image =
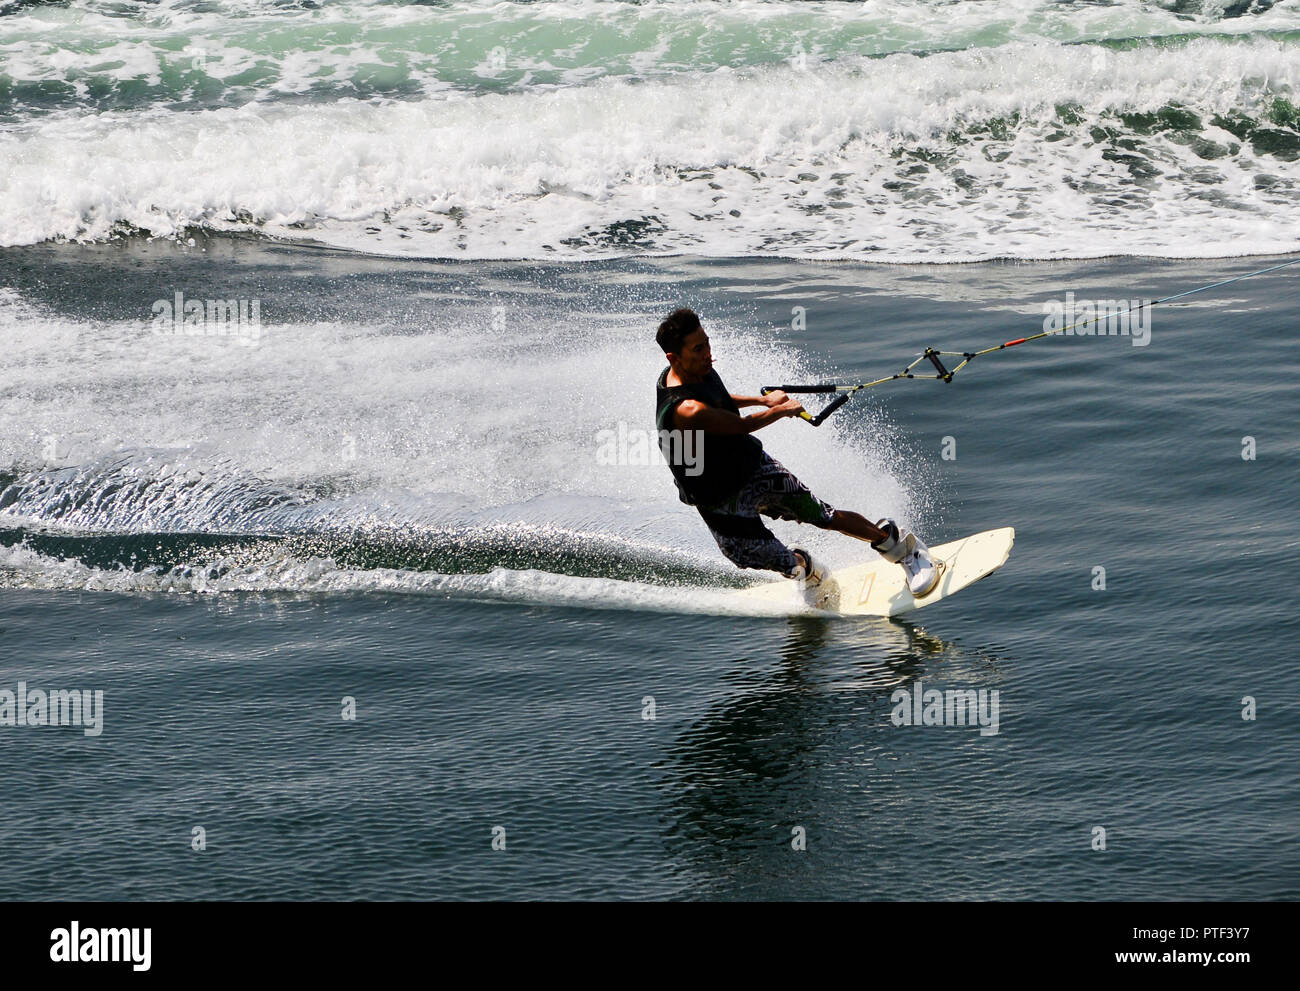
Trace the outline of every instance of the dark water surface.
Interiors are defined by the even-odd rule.
[[[1300,896],[1297,690],[1294,683],[1296,496],[1300,475],[1296,268],[1155,309],[1149,347],[1119,336],[1057,338],[979,360],[953,383],[897,382],[872,391],[820,429],[786,420],[761,434],[768,448],[838,506],[898,514],[933,542],[1012,524],[1017,545],[1003,570],[952,600],[898,621],[727,614],[719,590],[736,581],[689,510],[674,502],[665,467],[593,470],[590,436],[620,418],[649,427],[655,318],[681,301],[705,314],[727,384],[747,393],[772,378],[860,380],[894,371],[925,345],[961,351],[1037,331],[1050,298],[1152,298],[1266,266],[1270,259],[904,266],[676,259],[571,265],[423,263],[218,239],[190,252],[171,244],[7,249],[0,254],[0,629],[0,687],[103,690],[104,729],[0,726],[6,785],[0,835],[2,899],[345,899],[349,898],[1274,899]],[[149,334],[150,301],[177,292],[262,299],[260,346]],[[892,725],[890,693],[915,683],[1000,692],[1000,729]],[[858,560],[866,549],[816,534],[832,559]],[[332,453],[346,433],[363,453],[345,464]]]

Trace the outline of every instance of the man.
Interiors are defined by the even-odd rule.
[[[693,310],[683,308],[673,311],[658,327],[656,338],[669,363],[657,382],[657,428],[666,447],[670,432],[700,431],[696,458],[690,472],[680,458],[668,458],[682,501],[696,506],[723,554],[739,567],[771,570],[798,581],[802,590],[816,589],[825,573],[802,548],[787,548],[763,525],[759,514],[834,530],[868,542],[887,560],[902,565],[912,594],[919,597],[930,592],[940,577],[925,544],[887,518],[874,525],[858,513],[834,509],[814,496],[806,486],[767,453],[752,432],[803,411],[802,405],[779,390],[760,397],[731,396],[713,367],[709,339]],[[763,410],[742,418],[739,407],[765,406]]]

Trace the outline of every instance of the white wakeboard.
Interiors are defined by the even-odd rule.
[[[931,548],[930,553],[942,572],[937,585],[923,597],[916,598],[908,590],[904,569],[876,555],[874,560],[864,564],[835,570],[824,577],[816,602],[805,602],[795,582],[785,578],[733,592],[736,600],[766,605],[791,603],[849,615],[893,616],[927,606],[942,600],[994,572],[1007,561],[1014,542],[1015,529],[1006,527],[980,533]]]

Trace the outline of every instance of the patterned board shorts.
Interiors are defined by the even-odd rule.
[[[835,510],[812,494],[810,490],[780,463],[765,452],[758,468],[737,493],[721,504],[697,508],[723,554],[738,567],[777,571],[790,578],[797,564],[794,553],[776,538],[760,520],[759,514],[775,519],[789,520],[824,528],[830,525]]]

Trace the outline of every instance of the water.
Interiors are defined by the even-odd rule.
[[[1296,267],[1155,308],[1144,347],[1132,335],[1060,336],[978,359],[952,383],[897,381],[863,393],[819,428],[784,420],[759,434],[766,447],[832,505],[899,520],[933,543],[1013,525],[1017,546],[1001,571],[936,607],[891,622],[737,606],[729,593],[758,578],[728,565],[661,465],[602,463],[600,431],[651,427],[656,321],[678,304],[700,311],[728,386],[875,378],[899,370],[925,347],[973,350],[1038,331],[1049,302],[1156,298],[1275,264],[1295,249],[1297,4],[650,3],[0,3],[0,689],[103,691],[102,729],[0,725],[6,788],[0,897],[12,899],[1280,899],[1300,896],[1296,697],[1290,665],[1296,600],[1284,570],[1300,539],[1293,504],[1300,477]],[[916,685],[999,692],[999,731],[891,723],[892,694]],[[157,319],[184,299],[256,302],[261,323],[232,334],[184,334]],[[863,560],[860,543],[778,522],[772,529],[837,566]]]
[[[978,361],[951,385],[911,381],[882,387],[817,429],[790,421],[764,431],[767,446],[837,505],[900,513],[933,540],[1014,524],[1018,543],[1006,568],[949,602],[898,622],[736,614],[722,599],[734,578],[689,510],[674,502],[665,467],[596,467],[594,434],[604,422],[649,420],[653,321],[673,288],[708,318],[723,375],[736,389],[830,371],[846,381],[890,371],[920,346],[981,347],[1042,324],[1041,300],[1070,287],[1081,297],[1153,297],[1250,269],[1240,262],[883,267],[645,259],[582,266],[384,262],[285,247],[221,244],[10,250],[0,271],[9,287],[3,443],[14,457],[2,502],[4,683],[104,690],[104,732],[10,727],[3,738],[12,780],[4,844],[83,866],[53,883],[36,857],[6,877],[6,897],[240,898],[461,897],[1271,898],[1295,896],[1294,690],[1287,686],[1294,599],[1275,579],[1297,543],[1292,500],[1298,463],[1295,361],[1274,346],[1298,314],[1291,272],[1277,272],[1155,311],[1147,348],[1120,337],[1062,337]],[[166,282],[200,294],[205,277],[237,294],[260,286],[266,322],[259,345],[155,334],[101,318]],[[890,692],[916,682],[1000,690],[1000,731],[892,726]],[[86,450],[69,465],[39,465],[39,442],[73,423]],[[839,563],[862,554],[850,540],[774,524]],[[310,300],[304,323],[279,322],[277,306]],[[357,435],[354,462],[334,451],[345,428]],[[789,850],[794,825],[808,830],[808,854]],[[1259,720],[1241,720],[1242,696],[1258,699]],[[1106,853],[1089,849],[1096,825],[1109,830]],[[189,850],[193,826],[207,830],[208,851]],[[807,306],[806,329],[790,329],[791,306]],[[491,850],[492,826],[506,827],[507,851]],[[342,698],[356,698],[357,720],[341,719]]]
[[[1290,3],[1077,5],[1035,0],[998,4],[897,0],[887,3],[704,2],[449,3],[84,2],[10,7],[0,22],[0,157],[10,189],[0,201],[0,245],[207,230],[259,231],[361,250],[422,257],[584,259],[640,254],[830,258],[901,262],[1100,257],[1116,253],[1209,257],[1287,251],[1295,244],[1300,118],[1296,100],[1300,6]]]

